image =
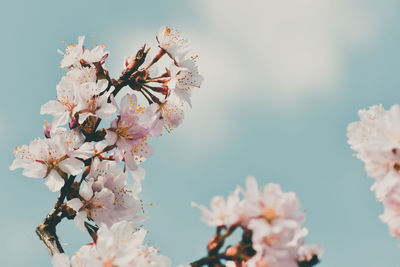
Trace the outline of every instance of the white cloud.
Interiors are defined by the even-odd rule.
[[[206,152],[211,147],[217,149],[229,143],[233,130],[237,121],[233,120],[233,116],[229,116],[229,112],[238,112],[237,97],[244,94],[247,89],[245,86],[245,78],[242,74],[241,69],[236,61],[235,55],[235,51],[226,47],[224,43],[219,42],[217,38],[214,39],[208,35],[198,34],[190,38],[196,51],[198,51],[200,56],[199,61],[199,70],[204,77],[204,81],[201,88],[195,90],[192,98],[193,108],[186,111],[186,118],[183,125],[178,131],[194,151],[198,153],[203,151]],[[208,42],[211,38],[213,42]],[[241,89],[243,93],[239,92]]]
[[[296,101],[311,94],[320,93],[325,93],[334,87],[343,74],[348,57],[354,50],[366,45],[374,35],[376,31],[375,15],[367,1],[345,0],[251,0],[243,1],[221,0],[206,0],[198,2],[205,16],[209,18],[209,29],[222,43],[221,49],[235,49],[236,67],[241,69],[241,75],[248,77],[247,86],[259,87],[264,85],[267,96],[286,101]],[[202,57],[208,56],[202,52]]]

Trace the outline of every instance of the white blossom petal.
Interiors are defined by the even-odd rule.
[[[53,267],[70,267],[70,261],[68,256],[64,253],[57,253],[52,256],[52,261]]]
[[[41,163],[35,162],[30,162],[29,165],[25,166],[24,168],[23,175],[33,178],[44,178],[47,172],[47,166]]]
[[[114,131],[106,130],[106,134],[105,138],[107,145],[114,145],[116,143],[118,136]]]
[[[80,196],[84,198],[87,201],[91,199],[93,195],[92,184],[93,186],[93,180],[91,180],[82,187],[81,188],[79,192]]]
[[[93,143],[89,142],[85,142],[79,149],[73,151],[70,155],[72,157],[84,159],[87,159],[93,156],[94,154],[95,147]]]
[[[84,163],[81,161],[75,158],[67,158],[59,163],[59,166],[61,170],[72,175],[77,175],[81,172],[83,167],[84,167]]]
[[[60,190],[64,184],[65,182],[63,178],[54,170],[52,170],[47,177],[45,183],[52,192],[55,192]]]
[[[67,205],[77,212],[79,211],[79,210],[83,205],[82,201],[79,198],[75,198],[70,200],[67,202]]]
[[[86,211],[80,211],[82,212],[78,212],[74,218],[74,221],[78,228],[83,232],[87,231],[84,225],[85,221],[87,217],[87,215]]]

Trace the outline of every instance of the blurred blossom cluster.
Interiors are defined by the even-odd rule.
[[[121,221],[114,224],[109,228],[105,225],[101,226],[97,233],[97,239],[95,243],[89,244],[84,246],[79,249],[70,260],[66,254],[55,254],[52,259],[53,265],[59,267],[80,266],[100,267],[117,266],[122,267],[141,266],[164,267],[171,266],[170,260],[165,256],[159,254],[156,248],[143,243],[147,232],[143,229],[133,232],[132,224],[126,221]]]
[[[400,238],[400,135],[400,105],[393,105],[389,110],[385,110],[382,105],[376,105],[366,109],[359,110],[360,121],[349,124],[348,129],[348,141],[351,147],[356,153],[357,158],[364,162],[366,171],[375,181],[371,188],[375,193],[377,200],[383,203],[384,209],[384,213],[379,217],[382,221],[388,224],[390,232],[395,238]]]
[[[217,233],[211,240],[208,246],[208,256],[218,255],[216,262],[227,260],[227,266],[283,266],[287,267],[306,266],[312,266],[318,263],[322,253],[322,248],[318,245],[305,245],[305,238],[309,231],[302,226],[304,215],[301,210],[299,200],[294,192],[283,192],[278,184],[267,184],[260,190],[254,177],[248,177],[246,183],[246,189],[239,187],[225,199],[221,195],[211,199],[211,210],[193,203],[192,205],[200,208],[202,212],[202,219],[207,225],[217,227]],[[229,245],[223,253],[218,252],[224,245],[225,239],[238,229],[242,229],[242,239],[236,245]]]

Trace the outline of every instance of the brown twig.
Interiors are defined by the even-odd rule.
[[[60,207],[64,202],[66,195],[67,195],[76,176],[70,176],[65,182],[64,186],[60,189],[60,194],[52,210],[46,217],[38,226],[36,229],[36,233],[42,241],[46,247],[50,255],[52,256],[57,253],[63,253],[64,251],[60,243],[56,234],[56,227],[66,215],[61,211]]]
[[[229,256],[224,253],[219,254],[210,256],[208,256],[204,257],[194,262],[190,263],[190,266],[193,267],[200,267],[205,265],[212,266],[218,266],[220,260],[241,260],[237,257],[233,256]]]
[[[220,253],[219,251],[224,245],[226,238],[230,236],[239,226],[236,224],[232,225],[225,230],[224,234],[221,234],[222,230],[226,228],[221,226],[217,227],[216,233],[210,241],[207,247],[208,252],[208,256],[202,258],[189,264],[193,267],[198,267],[206,265],[211,266],[221,266],[220,260],[240,260],[240,255],[229,255],[226,250],[224,253]]]

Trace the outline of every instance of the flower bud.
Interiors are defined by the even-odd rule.
[[[51,137],[50,134],[52,127],[51,123],[48,123],[48,121],[45,121],[45,124],[43,126],[43,131],[46,138],[50,138]]]
[[[69,122],[69,128],[72,129],[73,129],[79,126],[78,118],[77,117],[73,117],[75,118],[73,119]]]
[[[226,251],[226,255],[230,256],[234,256],[238,254],[238,247],[236,246],[231,246],[227,248]]]
[[[215,234],[208,244],[208,251],[211,251],[215,249],[219,244],[218,240],[218,236],[216,235]]]

